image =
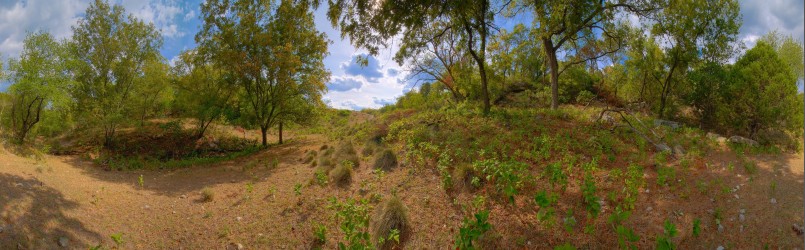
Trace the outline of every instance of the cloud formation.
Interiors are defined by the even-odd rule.
[[[342,92],[360,88],[363,86],[363,82],[357,79],[347,76],[336,76],[331,82],[327,84],[328,89],[332,91],[337,91]]]
[[[353,55],[352,59],[348,62],[344,62],[341,64],[341,68],[347,75],[354,76],[359,76],[365,78],[367,81],[376,83],[380,77],[383,77],[383,73],[381,71],[381,66],[378,60],[373,56],[366,54],[360,54],[358,55]],[[368,64],[365,66],[358,62],[360,58],[364,58]]]

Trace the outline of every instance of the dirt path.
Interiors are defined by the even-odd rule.
[[[449,249],[462,217],[460,206],[440,186],[437,174],[423,169],[399,168],[379,178],[366,167],[371,159],[363,158],[352,185],[348,188],[308,185],[315,170],[300,161],[306,150],[317,150],[325,141],[321,136],[307,136],[291,143],[269,149],[244,159],[207,166],[168,171],[104,171],[77,157],[49,156],[42,162],[1,152],[0,160],[0,249],[58,249],[59,238],[67,238],[68,248],[81,249],[101,244],[107,247],[117,246],[109,235],[122,233],[122,249],[221,249],[240,243],[247,249],[274,248],[296,249],[309,248],[313,238],[310,223],[319,222],[329,227],[327,248],[334,248],[339,235],[326,201],[329,197],[370,197],[376,194],[387,197],[396,189],[407,207],[414,228],[405,248]],[[703,179],[720,180],[718,184],[707,184],[718,193],[725,187],[722,195],[697,195],[695,184],[679,186],[691,197],[684,200],[664,188],[643,191],[638,204],[632,224],[641,238],[641,246],[651,246],[656,235],[662,232],[661,222],[671,214],[678,214],[680,234],[678,241],[681,246],[711,248],[721,245],[730,248],[757,248],[766,244],[785,248],[802,247],[802,238],[791,231],[792,223],[803,224],[803,159],[801,154],[759,158],[758,173],[752,178],[726,167],[730,156],[717,154],[708,157],[713,167],[693,173],[693,180]],[[603,227],[596,236],[576,242],[595,248],[612,243],[615,236]],[[490,219],[500,234],[523,226],[500,213]],[[704,231],[702,238],[690,237],[690,222],[695,218],[702,218]],[[212,202],[201,202],[201,191],[207,187],[215,194]],[[716,208],[725,228],[719,232],[711,221]],[[548,244],[534,238],[521,243],[532,247]],[[299,196],[293,190],[297,184],[304,185]],[[503,238],[513,248],[515,239]],[[137,181],[141,174],[144,180],[142,188]],[[745,210],[744,220],[740,219],[740,208]],[[270,167],[275,160],[280,164],[275,168]],[[648,174],[647,183],[651,183],[652,174]]]

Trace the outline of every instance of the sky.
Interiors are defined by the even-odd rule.
[[[384,49],[376,56],[369,57],[369,64],[363,68],[355,62],[355,58],[360,55],[366,56],[366,51],[352,46],[348,39],[342,39],[340,33],[331,26],[325,15],[326,6],[321,6],[314,14],[317,29],[326,33],[331,42],[329,49],[330,54],[325,59],[324,64],[332,73],[324,99],[331,107],[357,110],[365,108],[378,108],[386,104],[393,103],[396,99],[414,86],[413,81],[407,80],[406,68],[391,60],[395,52],[395,47]],[[0,61],[19,56],[26,33],[36,31],[48,31],[59,39],[68,38],[73,34],[71,28],[84,14],[90,0],[0,0]],[[194,37],[201,24],[199,17],[201,0],[110,0],[110,2],[122,4],[127,12],[147,22],[152,22],[162,33],[164,44],[160,51],[169,62],[174,60],[181,51],[196,47]],[[743,23],[739,36],[749,49],[753,47],[758,38],[775,28],[784,34],[790,34],[801,40],[805,40],[804,29],[803,0],[740,0]],[[530,22],[530,19],[517,18],[498,24],[503,27],[509,27],[518,22]],[[4,91],[10,83],[0,81],[0,91]]]

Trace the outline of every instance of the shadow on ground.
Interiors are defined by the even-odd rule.
[[[65,199],[61,192],[46,186],[35,178],[27,178],[8,174],[0,173],[0,228],[0,249],[53,249],[58,248],[60,239],[68,248],[93,246],[102,241],[101,235],[88,229],[83,223],[67,215],[66,211],[77,208],[79,203]]]

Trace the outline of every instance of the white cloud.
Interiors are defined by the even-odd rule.
[[[184,21],[188,21],[193,18],[194,18],[196,14],[194,10],[191,10],[191,11],[186,14],[185,13],[184,20]]]
[[[41,0],[29,0],[25,2],[5,2],[0,5],[0,53],[4,58],[17,57],[22,49],[22,42],[28,32],[44,31],[49,32],[59,39],[68,38],[72,33],[71,26],[77,22],[79,14],[83,13],[87,5],[87,0],[63,0],[59,1]]]
[[[147,23],[153,23],[161,32],[164,37],[171,38],[175,38],[184,36],[185,32],[181,31],[176,24],[179,18],[186,19],[186,15],[179,15],[183,13],[183,8],[176,2],[165,0],[128,0],[120,2],[127,12]]]

